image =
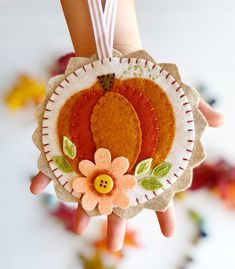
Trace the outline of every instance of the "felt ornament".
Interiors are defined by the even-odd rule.
[[[41,153],[38,163],[39,170],[54,180],[57,196],[64,201],[79,202],[90,215],[102,214],[107,216],[113,212],[121,217],[128,218],[132,217],[144,208],[160,211],[164,211],[168,206],[174,194],[189,187],[191,183],[192,169],[204,159],[204,151],[200,141],[201,136],[207,124],[205,119],[198,109],[199,96],[195,90],[182,83],[177,68],[174,64],[157,64],[149,54],[142,50],[125,55],[112,49],[116,1],[107,1],[113,14],[109,23],[105,20],[100,1],[92,2],[88,0],[97,48],[97,53],[90,58],[78,57],[71,58],[64,74],[54,77],[48,83],[46,99],[38,108],[38,126],[33,138]],[[94,17],[97,11],[100,15],[97,21]],[[104,36],[103,42],[98,38]]]

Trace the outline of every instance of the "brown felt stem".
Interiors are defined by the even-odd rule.
[[[92,25],[91,21],[88,7],[87,0],[61,0],[61,2],[64,13],[70,33],[73,44],[75,50],[76,56],[89,56],[96,52],[96,48],[93,33]],[[133,0],[119,0],[118,3],[117,16],[115,29],[115,33],[114,48],[125,54],[136,50],[141,49],[141,44],[138,27],[136,16],[135,1]]]

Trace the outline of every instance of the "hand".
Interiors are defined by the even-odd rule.
[[[61,0],[64,11],[77,56],[87,56],[91,54],[95,51],[95,47],[89,15],[86,0],[79,0],[75,2],[72,0]],[[115,42],[114,47],[123,53],[127,53],[137,49],[141,49],[141,45],[136,18],[134,0],[119,0],[115,33]],[[112,251],[117,251],[122,248],[126,227],[126,220],[119,217],[114,214],[110,214],[107,218],[108,223],[107,227],[107,240],[108,248]],[[156,213],[161,230],[164,236],[169,237],[173,235],[175,228],[175,217],[173,204],[164,212],[156,212]],[[206,103],[204,101],[200,101],[199,108],[204,115],[211,127],[218,127],[222,125],[224,120],[223,116],[212,108]],[[52,180],[41,172],[39,172],[32,182],[30,188],[31,192],[34,194],[38,194],[42,192],[51,181]],[[77,208],[76,229],[75,233],[80,234],[84,233],[89,224],[90,218],[79,204]]]

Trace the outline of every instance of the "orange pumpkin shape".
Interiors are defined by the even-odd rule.
[[[114,81],[108,89],[101,81],[97,82],[91,87],[80,92],[72,96],[66,103],[61,110],[58,122],[58,131],[61,147],[63,140],[63,136],[68,136],[75,143],[77,150],[77,155],[76,160],[73,160],[73,166],[77,171],[77,165],[80,160],[87,159],[92,161],[96,149],[101,148],[105,148],[109,149],[113,157],[124,156],[129,160],[130,164],[129,171],[133,170],[136,164],[145,159],[150,158],[154,158],[154,164],[158,164],[165,159],[173,143],[175,126],[173,110],[167,96],[160,87],[156,87],[155,83],[149,80],[140,78],[133,78],[130,80],[119,80],[112,76]],[[164,143],[158,145],[158,141],[164,139]],[[150,96],[149,92],[154,91],[154,95]],[[102,79],[107,78],[103,75]],[[164,135],[167,133],[172,135]],[[160,96],[159,100],[156,99]]]

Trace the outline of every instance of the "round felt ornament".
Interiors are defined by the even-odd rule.
[[[68,68],[69,72],[60,78],[59,83],[52,82],[42,114],[42,125],[40,129],[42,144],[42,155],[54,178],[60,185],[60,194],[62,188],[73,196],[73,200],[81,201],[84,208],[89,211],[95,209],[97,205],[101,214],[110,214],[116,208],[124,209],[142,205],[149,201],[162,196],[164,192],[168,193],[171,189],[175,191],[174,186],[192,166],[190,162],[192,154],[195,149],[195,139],[198,144],[197,129],[194,115],[196,107],[182,86],[180,82],[161,66],[156,64],[149,60],[132,57],[114,57],[109,59],[97,60],[76,69],[72,60]],[[204,124],[204,119],[200,116]]]
[[[97,214],[108,215],[113,212],[122,217],[129,218],[135,215],[143,208],[148,208],[157,211],[162,211],[167,208],[174,194],[187,188],[191,184],[192,168],[204,159],[204,152],[200,139],[207,123],[198,109],[198,95],[196,91],[182,83],[176,66],[172,64],[158,64],[144,51],[137,51],[127,55],[123,55],[112,49],[114,26],[114,21],[105,26],[105,18],[97,24],[96,12],[101,13],[98,18],[102,19],[102,8],[99,0],[94,1],[88,0],[97,48],[97,53],[90,58],[84,58],[75,57],[71,59],[64,74],[51,79],[48,85],[46,100],[40,106],[38,110],[38,121],[39,125],[34,135],[34,141],[41,153],[38,163],[39,169],[45,174],[53,179],[57,196],[64,201],[79,202],[84,209],[90,214]],[[108,1],[110,6],[108,10],[115,11],[115,1]]]

